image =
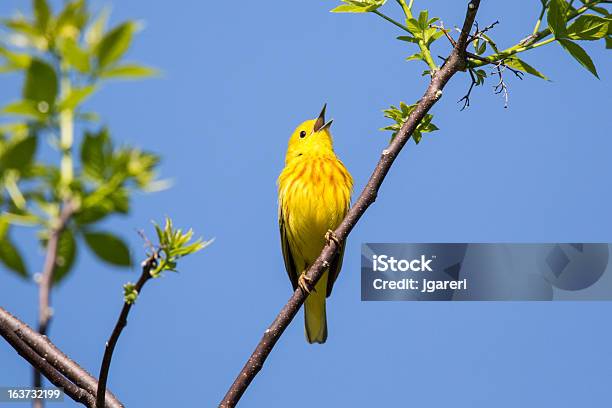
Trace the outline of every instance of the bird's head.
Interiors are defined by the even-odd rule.
[[[333,120],[325,121],[326,103],[316,119],[308,120],[300,124],[294,131],[289,141],[286,158],[286,163],[294,158],[302,156],[317,155],[334,155],[332,138],[330,128]]]

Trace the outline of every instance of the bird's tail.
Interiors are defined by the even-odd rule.
[[[328,272],[326,272],[317,283],[314,290],[308,296],[305,301],[304,307],[305,325],[305,332],[306,338],[309,343],[325,343],[327,336],[326,303],[327,284]]]

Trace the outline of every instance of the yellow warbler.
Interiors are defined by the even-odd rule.
[[[341,268],[344,246],[341,247],[337,256],[311,291],[311,282],[306,281],[304,273],[317,258],[325,245],[328,239],[336,239],[333,232],[345,216],[349,208],[353,182],[350,174],[334,153],[330,127],[332,121],[325,122],[325,105],[318,118],[305,121],[296,128],[289,140],[285,161],[285,166],[278,180],[279,208],[279,223],[283,256],[286,268],[294,290],[299,286],[309,293],[304,305],[306,338],[309,343],[325,343],[327,336],[326,307],[326,297],[331,294],[332,288]]]

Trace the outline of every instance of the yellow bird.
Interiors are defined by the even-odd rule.
[[[305,335],[309,343],[325,343],[327,336],[326,307],[326,299],[331,293],[333,285],[340,271],[343,257],[344,245],[340,248],[337,256],[311,292],[311,283],[306,280],[304,274],[317,258],[328,240],[336,240],[333,232],[344,218],[349,208],[353,182],[351,175],[334,153],[330,128],[332,121],[325,122],[326,104],[317,119],[307,120],[296,128],[289,140],[285,161],[285,167],[278,179],[279,209],[279,223],[283,256],[286,268],[294,290],[299,286],[308,294],[304,307],[305,319]]]

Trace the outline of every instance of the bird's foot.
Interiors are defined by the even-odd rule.
[[[340,246],[340,242],[337,236],[333,230],[329,229],[326,233],[324,237],[328,245],[332,240],[338,247]]]
[[[309,295],[312,291],[316,291],[312,280],[306,276],[306,271],[304,271],[300,276],[298,280],[298,285],[303,292]]]

